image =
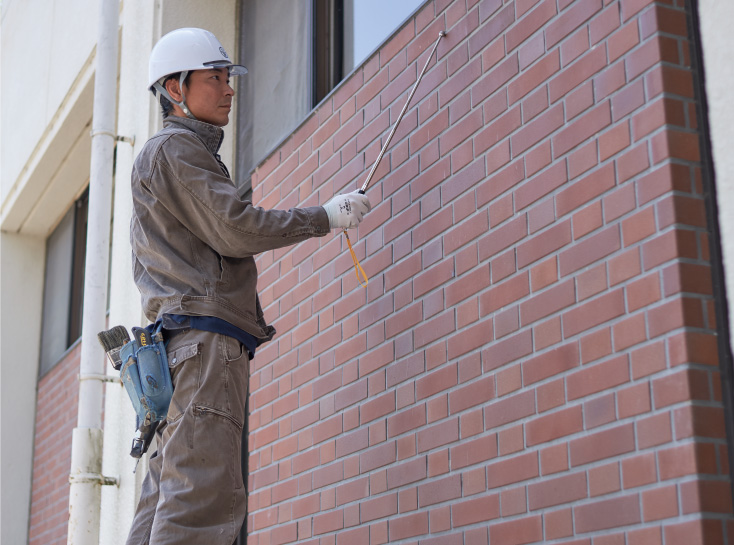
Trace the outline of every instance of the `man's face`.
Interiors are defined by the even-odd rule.
[[[216,68],[204,70],[196,70],[191,72],[185,84],[185,90],[186,104],[193,115],[199,120],[221,127],[228,125],[234,91],[229,84],[229,76],[227,68]],[[169,81],[175,84],[173,89],[168,89],[175,99],[180,100],[180,93],[171,92],[178,91],[178,83],[175,79]],[[184,116],[183,112],[175,105],[176,115]]]

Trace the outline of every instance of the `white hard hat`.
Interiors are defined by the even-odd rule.
[[[223,67],[229,68],[232,76],[246,74],[247,70],[244,66],[235,64],[231,61],[224,48],[214,34],[206,30],[198,28],[181,28],[168,33],[157,42],[152,51],[149,63],[149,90],[156,83],[166,76],[180,72],[187,71]]]
[[[234,76],[246,74],[247,70],[244,66],[232,63],[224,48],[214,34],[204,29],[196,28],[182,28],[170,32],[164,36],[157,42],[152,51],[149,62],[149,90],[167,98],[171,102],[180,105],[187,116],[194,118],[185,103],[185,96],[180,103],[173,99],[162,85],[165,78],[173,74],[181,73],[180,80],[181,89],[183,95],[183,82],[189,71],[216,68],[228,68],[230,76]]]

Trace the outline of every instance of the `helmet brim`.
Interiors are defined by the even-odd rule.
[[[249,73],[245,66],[233,64],[220,61],[214,61],[203,64],[206,68],[228,68],[230,76],[238,76],[243,75]]]

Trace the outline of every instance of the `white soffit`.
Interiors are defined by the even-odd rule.
[[[0,229],[5,232],[42,236],[46,236],[57,223],[86,185],[89,178],[91,143],[90,135],[93,106],[94,74],[94,53],[88,59],[46,130],[38,142],[32,154],[0,206]]]

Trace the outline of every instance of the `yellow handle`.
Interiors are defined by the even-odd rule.
[[[355,271],[356,276],[359,283],[365,289],[368,283],[368,279],[365,272],[361,266],[352,246],[351,242],[346,229],[343,229],[343,232],[346,238],[350,253],[354,263]],[[362,278],[360,278],[360,273],[361,275]],[[364,283],[362,280],[363,277]]]

